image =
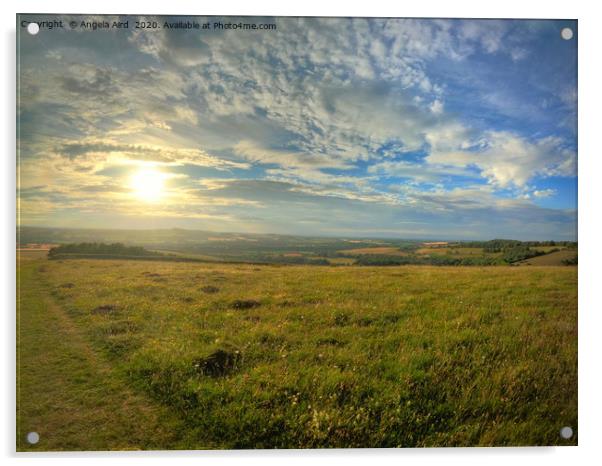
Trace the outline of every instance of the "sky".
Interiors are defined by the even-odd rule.
[[[569,20],[478,20],[335,18],[97,17],[24,15],[18,21],[64,20],[65,28],[42,29],[34,36],[18,26],[18,151],[19,225],[88,228],[185,228],[205,230],[326,236],[453,239],[577,240],[577,23]],[[181,21],[270,24],[276,29],[165,29],[164,23]],[[71,21],[128,21],[128,28],[89,29],[67,25]],[[157,21],[161,29],[136,29],[136,21]],[[568,41],[561,36],[562,28],[571,28],[575,35]]]

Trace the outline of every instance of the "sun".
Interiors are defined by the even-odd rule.
[[[165,193],[165,188],[164,184],[166,178],[165,174],[153,168],[143,168],[132,174],[130,181],[130,185],[133,195],[140,200],[147,202],[157,202],[161,200]]]

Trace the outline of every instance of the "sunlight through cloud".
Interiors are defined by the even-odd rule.
[[[142,168],[132,174],[130,180],[130,186],[132,190],[132,194],[139,200],[146,202],[155,203],[161,201],[165,196],[165,181],[168,175],[153,168]]]

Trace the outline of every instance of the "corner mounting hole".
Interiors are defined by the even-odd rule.
[[[573,30],[570,28],[563,28],[561,31],[561,37],[565,40],[571,40],[573,37]]]
[[[38,433],[36,432],[29,432],[27,435],[27,442],[31,444],[37,444],[39,441],[40,437]]]
[[[562,427],[560,431],[560,436],[564,439],[570,439],[573,435],[573,430],[571,427],[567,426],[563,427]]]
[[[27,24],[27,30],[29,34],[34,35],[38,34],[40,28],[38,24],[34,22]]]

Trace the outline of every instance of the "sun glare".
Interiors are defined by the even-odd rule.
[[[133,174],[130,181],[130,186],[135,197],[146,202],[158,202],[164,196],[164,183],[166,176],[165,174],[152,168],[143,168]]]

